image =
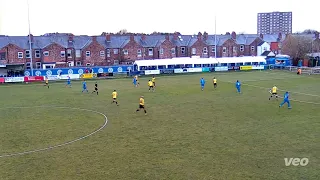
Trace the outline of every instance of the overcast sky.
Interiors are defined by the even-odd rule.
[[[318,17],[317,12],[319,11],[320,3],[314,0],[305,0],[301,1],[291,0],[269,0],[265,1],[249,0],[230,0],[222,1],[214,0],[29,0],[30,8],[31,32],[34,36],[52,32],[71,33],[78,35],[98,35],[102,32],[117,32],[122,29],[126,29],[130,32],[138,32],[151,33],[155,31],[162,32],[171,32],[178,31],[184,34],[193,34],[206,31],[211,34],[215,33],[214,18],[216,14],[217,20],[217,33],[235,32],[256,33],[257,12],[288,11],[293,11],[293,31],[302,31],[305,29],[313,29],[320,30],[320,23],[315,21]],[[28,35],[28,21],[27,0],[0,0],[0,34],[9,35]]]

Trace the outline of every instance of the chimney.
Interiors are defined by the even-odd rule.
[[[130,36],[130,41],[134,41],[134,35],[132,33]]]
[[[198,40],[201,40],[202,38],[202,34],[203,33],[199,32],[197,38],[198,36]]]
[[[230,35],[229,31],[228,33],[227,31],[225,35]]]
[[[107,42],[111,42],[111,35],[110,34],[106,34],[106,40]]]
[[[206,32],[205,31],[203,37],[204,35],[204,40],[207,40],[208,38],[208,33]]]
[[[74,38],[74,35],[73,34],[69,34],[68,36],[68,40],[69,42],[73,42]]]
[[[97,40],[97,36],[92,36],[92,41],[96,42]]]
[[[282,33],[279,33],[278,35],[278,39],[281,40],[282,38]]]
[[[28,36],[29,40],[28,41],[32,40],[31,41],[32,44],[34,42],[34,38],[32,34],[29,34]]]
[[[262,40],[264,36],[263,35],[263,34],[261,34],[259,35]]]
[[[146,35],[144,34],[143,33],[141,37],[142,41],[145,41],[146,39]]]
[[[179,35],[176,31],[173,36],[174,40],[178,40],[178,37]]]
[[[166,34],[165,39],[169,41],[170,39],[169,34]]]
[[[236,33],[233,31],[231,35],[232,37],[232,39],[236,39]]]

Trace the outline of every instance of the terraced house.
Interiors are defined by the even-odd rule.
[[[29,36],[0,36],[0,64],[7,65],[24,65],[28,70],[31,66],[30,61],[32,55],[33,58],[33,67],[37,69],[76,66],[102,66],[122,64],[130,64],[137,60],[154,59],[163,59],[181,57],[199,56],[203,58],[214,57],[224,57],[255,56],[260,55],[258,50],[261,45],[265,43],[269,47],[263,50],[270,50],[277,53],[280,49],[280,44],[285,38],[283,34],[271,35],[237,34],[234,32],[223,35],[210,35],[204,31],[203,35],[200,31],[197,35],[182,35],[179,33],[175,33],[164,35],[147,35],[141,34],[137,35],[133,34],[119,35],[106,34],[105,36],[85,36],[87,35],[75,36],[72,34],[58,34],[58,33],[40,36],[35,36],[31,35],[32,54],[29,49]]]

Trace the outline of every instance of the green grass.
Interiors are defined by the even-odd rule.
[[[73,88],[65,88],[63,84],[55,83],[48,89],[39,84],[0,86],[0,155],[37,149],[59,144],[75,139],[92,132],[104,124],[104,117],[95,113],[64,108],[4,108],[19,106],[59,106],[92,109],[106,114],[109,121],[105,129],[87,138],[64,147],[18,156],[0,158],[0,179],[40,180],[85,180],[89,179],[98,180],[134,179],[143,180],[172,179],[176,180],[217,179],[232,179],[236,180],[261,179],[289,180],[302,179],[319,179],[320,165],[320,144],[319,140],[320,124],[320,89],[319,76],[303,76],[277,71],[258,71],[254,72],[212,73],[157,77],[157,92],[148,92],[146,85],[148,79],[140,78],[141,87],[133,88],[131,79],[99,80],[100,94],[81,94],[81,82],[73,82]],[[275,85],[283,91],[290,90],[293,110],[278,107],[281,100],[268,100],[269,94],[267,89]],[[305,166],[285,166],[284,158],[297,158],[309,157],[309,164]],[[141,112],[135,113],[140,95],[145,95],[147,117]],[[119,94],[119,108],[111,103],[111,93],[115,88]],[[235,93],[234,82],[238,79],[243,83],[242,94]],[[209,80],[204,92],[200,92],[199,77]],[[215,76],[218,80],[218,89],[213,90],[211,80]],[[94,82],[89,80],[88,84],[91,89]]]

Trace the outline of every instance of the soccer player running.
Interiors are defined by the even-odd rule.
[[[269,100],[271,100],[271,98],[276,97],[277,101],[278,99],[277,90],[279,89],[275,86],[272,86],[274,87],[270,90],[271,96],[270,95]]]
[[[213,81],[214,90],[216,87],[217,89],[217,80],[214,76]]]
[[[112,93],[112,97],[113,101],[112,100],[111,104],[115,103],[118,107],[119,106],[117,100],[117,96],[118,94],[115,89]]]
[[[84,92],[87,92],[88,93],[87,85],[85,79],[82,84],[82,90],[83,88],[82,93]]]
[[[47,86],[48,89],[49,87],[49,81],[48,76],[46,76],[45,83],[44,87],[45,86]]]
[[[95,90],[91,93],[96,93],[98,96],[98,86],[97,82],[95,82],[94,89]]]
[[[205,83],[206,83],[203,77],[202,79],[201,77],[200,82],[202,92],[204,89]]]
[[[241,82],[240,84],[239,80],[237,80],[235,85],[238,93],[241,93]]]
[[[135,76],[135,78],[138,86],[139,85],[140,85],[138,78],[138,75]]]
[[[149,93],[152,89],[153,93],[155,91],[153,82],[150,80],[148,82],[149,89]]]
[[[289,98],[289,92],[285,92],[283,102],[279,105],[279,109],[281,107],[286,103],[288,104],[288,109],[291,109],[291,106]]]
[[[152,80],[154,88],[156,87],[156,81],[155,83],[156,79],[153,75]]]
[[[137,86],[137,80],[134,76],[133,80],[133,84],[136,88]]]
[[[143,109],[146,116],[147,114],[147,110],[146,112],[145,105],[144,96],[141,96],[139,100],[139,108],[135,111],[138,112]]]
[[[71,80],[70,76],[68,76],[67,83],[66,82],[66,87],[71,87]]]

